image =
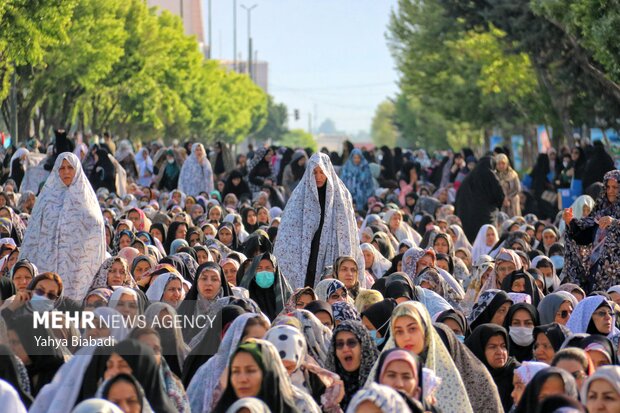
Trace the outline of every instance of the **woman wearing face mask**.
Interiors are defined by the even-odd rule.
[[[360,322],[352,321],[345,321],[335,328],[333,333],[332,340],[326,363],[326,369],[339,375],[344,382],[345,390],[345,395],[343,399],[340,403],[340,407],[345,411],[356,391],[362,387],[369,376],[374,363],[378,356],[378,352],[370,335],[366,329]]]
[[[14,299],[2,310],[2,315],[7,319],[13,317],[27,314],[31,314],[36,311],[40,312],[56,310],[63,311],[71,311],[78,310],[79,304],[72,300],[66,298],[63,293],[64,287],[63,283],[59,275],[54,273],[42,273],[32,279],[24,291],[17,292]]]
[[[509,354],[520,362],[527,360],[531,360],[533,357],[532,352],[534,341],[533,331],[534,327],[538,326],[538,316],[536,308],[530,304],[526,303],[519,303],[511,306],[505,320],[504,325],[509,334],[509,346],[510,350]]]
[[[275,256],[269,253],[264,254],[254,257],[251,265],[239,283],[240,286],[249,290],[250,298],[256,302],[267,317],[272,321],[281,312],[293,291],[292,290],[287,280],[281,273]]]
[[[536,307],[543,297],[531,275],[527,271],[519,270],[511,273],[505,277],[502,283],[502,290],[508,293],[517,293],[529,295],[531,303]]]
[[[545,291],[542,293],[548,294],[557,290],[560,284],[560,280],[556,274],[556,270],[552,260],[546,256],[540,255],[533,259],[531,263],[531,267],[537,268],[541,272],[544,277],[545,281]]]
[[[395,299],[388,298],[372,305],[361,313],[362,322],[369,332],[379,350],[383,349],[389,337],[389,321],[390,321],[393,309],[398,305]]]
[[[505,412],[510,411],[513,401],[511,395],[513,388],[513,372],[520,365],[514,358],[509,356],[509,347],[508,335],[506,331],[503,327],[493,324],[482,324],[474,329],[471,335],[466,339],[465,343],[475,356],[484,364],[491,374],[496,385]]]
[[[158,183],[158,189],[162,190],[171,191],[175,190],[178,186],[179,177],[181,169],[177,160],[174,152],[172,149],[168,149],[165,154],[166,158],[165,165],[160,166],[160,172],[157,179]]]
[[[440,313],[435,317],[435,323],[442,323],[448,327],[455,335],[458,340],[462,343],[464,342],[465,338],[469,336],[471,332],[469,325],[465,316],[461,311],[450,309],[452,310],[447,310]]]

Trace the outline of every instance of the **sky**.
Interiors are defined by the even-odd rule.
[[[396,7],[397,0],[237,0],[237,53],[241,52],[243,61],[247,58],[247,13],[241,6],[258,5],[251,11],[251,27],[254,49],[258,51],[258,59],[269,62],[269,93],[279,102],[286,104],[289,110],[289,128],[308,129],[310,115],[314,129],[327,118],[331,118],[338,129],[352,134],[361,131],[369,131],[375,109],[381,101],[396,94],[398,77],[385,38],[391,9]],[[233,60],[233,0],[212,0],[212,58]],[[202,5],[205,28],[205,41],[208,42],[208,1],[203,0]],[[300,120],[296,122],[293,118],[294,108],[299,110]]]

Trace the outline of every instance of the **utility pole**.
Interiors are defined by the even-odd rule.
[[[249,7],[242,5],[240,6],[247,11],[247,22],[248,44],[248,57],[247,68],[250,79],[254,80],[253,79],[252,60],[253,55],[252,48],[251,25],[251,11],[259,5],[255,4]]]
[[[236,72],[238,70],[237,63],[237,0],[233,0],[233,67]]]

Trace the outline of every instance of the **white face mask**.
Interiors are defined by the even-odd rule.
[[[509,335],[514,343],[520,346],[527,346],[531,345],[534,341],[533,332],[533,328],[523,327],[517,327],[509,326]]]

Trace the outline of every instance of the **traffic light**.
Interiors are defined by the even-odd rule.
[[[294,111],[294,118],[296,121],[299,120],[299,111],[300,110],[296,109]]]

